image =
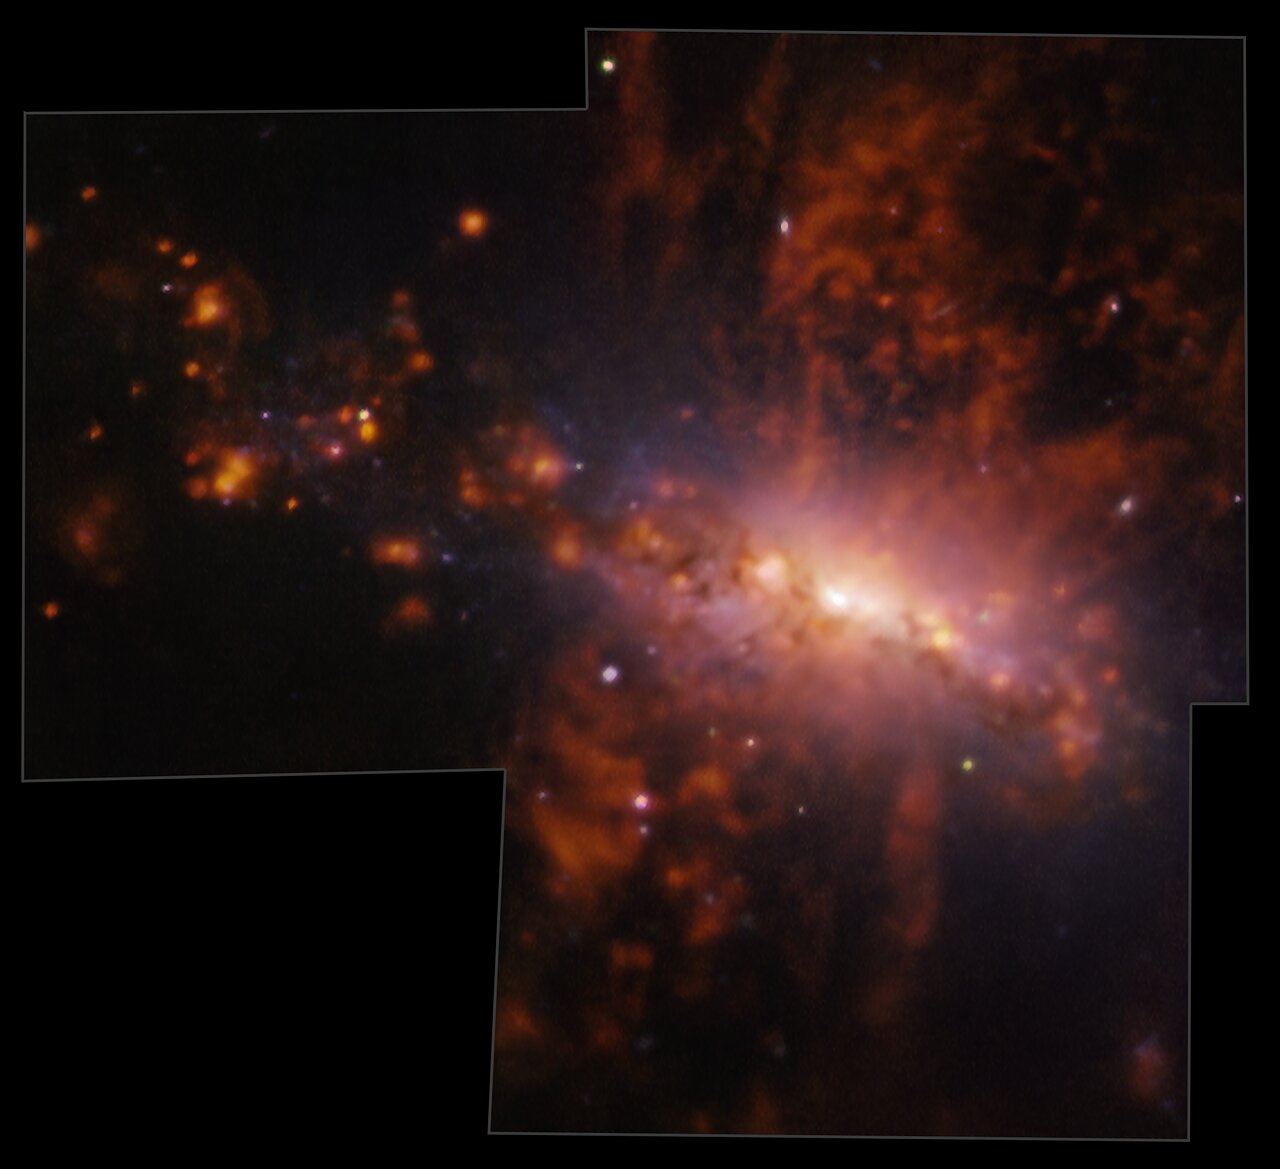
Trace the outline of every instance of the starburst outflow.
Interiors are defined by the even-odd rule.
[[[31,775],[194,774],[501,763],[508,775],[490,1120],[496,1130],[1181,1137],[1186,1126],[1186,705],[1244,698],[1244,352],[1242,68],[1233,42],[616,33],[589,37],[587,111],[364,119],[250,118],[39,117],[28,120],[25,765]]]

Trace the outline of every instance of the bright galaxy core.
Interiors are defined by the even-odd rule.
[[[491,1112],[494,1130],[1182,1137],[1187,1130],[1188,703],[1245,698],[1243,48],[1224,41],[612,34],[589,38],[589,110],[541,114],[38,116],[28,118],[26,254],[26,771],[35,778],[505,766],[507,789]]]

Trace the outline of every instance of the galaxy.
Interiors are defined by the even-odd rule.
[[[1244,44],[1237,40],[608,32],[588,35],[586,109],[453,113],[28,114],[25,122],[23,771],[31,780],[503,767],[506,777],[488,1116],[491,1132],[1187,1138],[1189,1109],[1190,704],[1246,701]]]

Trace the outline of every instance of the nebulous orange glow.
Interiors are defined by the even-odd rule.
[[[1159,1036],[1153,1032],[1132,1048],[1129,1055],[1128,1080],[1129,1089],[1137,1099],[1150,1102],[1156,1100],[1166,1091],[1171,1070],[1168,1054]]]
[[[191,311],[185,323],[199,327],[206,327],[223,321],[228,313],[228,306],[220,286],[215,283],[210,283],[198,287],[192,297]]]
[[[244,499],[252,496],[257,469],[256,463],[246,451],[238,450],[228,450],[223,452],[212,480],[213,491],[222,499]]]
[[[95,186],[87,185],[81,189],[80,196],[83,202],[88,203],[94,201],[98,196],[98,190]]]
[[[422,373],[430,371],[434,365],[434,360],[429,352],[422,350],[416,350],[410,355],[409,362],[409,366],[412,371],[418,373]]]
[[[42,234],[40,228],[35,223],[27,223],[25,231],[25,247],[27,252],[33,252],[39,247],[42,240]]]
[[[247,494],[256,469],[252,461],[244,452],[232,451],[224,455],[213,481],[214,490],[221,498],[239,498]]]
[[[583,547],[581,531],[577,525],[567,524],[554,531],[550,551],[551,557],[554,563],[563,568],[571,569],[579,567],[582,561]]]
[[[556,454],[544,451],[539,453],[533,458],[529,471],[529,481],[535,485],[547,487],[556,487],[562,482],[565,472],[563,461]]]
[[[369,550],[370,560],[376,565],[393,566],[408,569],[416,569],[422,566],[425,556],[420,540],[412,536],[401,535],[399,536],[379,536],[371,542]]]
[[[127,506],[127,496],[116,484],[101,486],[86,499],[65,511],[58,529],[59,548],[66,559],[77,569],[85,572],[101,584],[114,587],[124,583],[138,538],[138,533],[132,509]]]
[[[189,251],[180,258],[180,263],[183,268],[190,269],[197,265],[199,259],[198,254],[193,251]]]
[[[58,602],[50,600],[44,603],[42,607],[42,613],[45,618],[49,620],[53,620],[60,614],[61,608]]]
[[[508,500],[520,499],[523,488],[533,488],[540,492],[553,492],[562,484],[567,473],[566,462],[555,446],[533,425],[526,423],[514,428],[505,424],[494,427],[486,436],[486,445],[493,456],[500,459],[505,481],[503,485],[510,489]]]
[[[459,231],[463,236],[471,238],[479,238],[486,234],[489,226],[489,218],[485,212],[476,208],[470,208],[465,210],[459,215],[458,224]]]
[[[359,431],[359,436],[362,442],[369,444],[376,440],[379,432],[377,424],[371,419],[367,419],[360,424]]]
[[[211,448],[203,446],[188,452],[185,460],[189,466],[211,461],[212,465],[205,471],[188,479],[184,487],[189,497],[196,500],[215,499],[223,503],[250,502],[256,499],[258,482],[261,468],[259,459],[250,450],[234,447]]]
[[[155,247],[158,254],[167,255],[173,251],[175,246],[173,241],[165,236],[156,241]]]
[[[417,344],[421,338],[421,334],[416,322],[402,315],[393,319],[390,328],[391,335],[397,340],[407,345]]]
[[[937,825],[941,812],[940,784],[938,775],[929,767],[920,766],[904,778],[886,844],[886,866],[896,902],[890,911],[889,926],[900,934],[908,949],[915,950],[924,945],[932,932],[938,912],[938,886],[936,870]]]
[[[431,623],[433,615],[429,603],[422,595],[414,593],[404,596],[393,608],[384,624],[384,632],[389,634],[410,632],[423,629]]]
[[[459,496],[463,503],[474,509],[485,508],[492,500],[492,496],[488,489],[483,485],[474,469],[470,467],[464,467],[459,474]]]
[[[184,372],[187,378],[193,379],[199,376],[201,372],[201,366],[196,360],[190,360],[184,366]]]
[[[429,607],[424,599],[417,595],[411,595],[404,598],[396,608],[396,616],[398,621],[405,624],[423,624],[430,620],[431,612]]]
[[[541,1043],[544,1038],[544,1029],[532,1013],[519,1005],[509,1005],[498,1009],[495,1025],[495,1034],[504,1046],[515,1046]]]

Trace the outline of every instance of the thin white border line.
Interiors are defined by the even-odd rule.
[[[429,767],[394,769],[355,769],[348,771],[312,771],[290,772],[257,771],[218,773],[163,774],[136,776],[91,776],[23,778],[23,784],[68,783],[101,783],[121,781],[156,781],[190,779],[275,779],[326,776],[407,775],[417,774],[495,773],[506,769],[495,767]]]

